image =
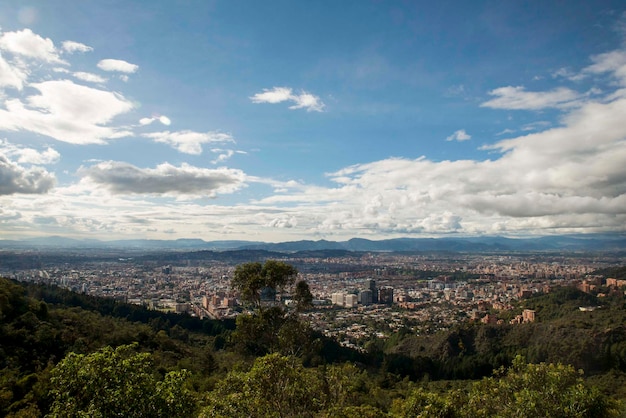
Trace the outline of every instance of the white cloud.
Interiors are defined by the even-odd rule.
[[[27,79],[28,75],[26,71],[22,69],[17,66],[12,65],[4,59],[1,53],[0,55],[0,87],[12,87],[18,90],[22,90],[24,84]]]
[[[489,95],[497,97],[481,104],[481,107],[487,107],[497,109],[526,110],[539,110],[547,108],[567,108],[577,105],[580,94],[572,90],[565,88],[559,88],[546,92],[527,92],[524,87],[507,86],[495,89],[489,92]]]
[[[155,169],[143,169],[124,162],[109,161],[100,163],[92,167],[80,169],[80,173],[85,179],[105,188],[115,194],[143,194],[175,196],[180,195],[190,195],[200,197],[214,197],[218,194],[231,193],[243,187],[245,183],[245,175],[242,171],[234,169],[207,169],[195,167],[188,164],[183,164],[179,167],[166,163],[158,165]]]
[[[557,124],[536,123],[514,128],[518,134],[484,148],[491,151],[489,160],[434,161],[427,158],[392,158],[346,167],[328,175],[331,186],[325,187],[294,181],[280,181],[250,176],[237,169],[209,169],[183,164],[177,166],[165,163],[150,169],[116,161],[98,162],[80,170],[81,182],[62,187],[54,187],[55,177],[40,166],[57,162],[61,155],[51,147],[29,148],[0,143],[0,218],[4,231],[37,228],[36,234],[68,232],[136,236],[176,231],[180,236],[211,236],[229,234],[245,239],[265,239],[308,236],[351,237],[357,235],[378,238],[416,233],[430,235],[454,233],[464,234],[622,231],[626,229],[626,175],[623,168],[626,157],[626,90],[614,83],[626,81],[622,51],[593,56],[591,65],[578,73],[603,84],[604,92],[593,88],[583,95],[568,89],[528,92],[522,87],[504,87],[491,91],[493,97],[481,106],[497,109],[560,109],[562,116]],[[112,121],[136,107],[120,94],[56,79],[74,74],[64,68],[28,83],[50,67],[38,62],[36,67],[14,50],[2,49],[0,60],[0,87],[6,88],[0,107],[0,130],[40,134],[75,144],[101,143],[130,133]],[[210,144],[213,163],[222,163],[238,152],[222,144],[235,142],[229,133],[184,131],[147,133],[143,136],[190,154],[202,154],[204,144]],[[324,104],[310,93],[295,94],[291,88],[281,87],[264,91],[249,98],[256,103],[285,103],[291,108],[314,109]],[[257,200],[235,205],[207,204],[204,198],[237,192],[246,186]],[[147,126],[157,121],[166,126],[172,121],[163,115],[142,118],[138,124]],[[451,135],[450,140],[470,139],[463,129]],[[509,129],[498,134],[514,134]]]
[[[211,152],[219,154],[216,159],[215,159],[211,161],[212,164],[216,164],[224,162],[231,158],[235,153],[235,152],[236,151],[232,150],[212,149]]]
[[[77,78],[84,81],[95,83],[104,83],[108,80],[107,79],[96,74],[85,72],[74,72],[72,75]]]
[[[205,133],[186,130],[174,132],[167,131],[144,134],[141,136],[152,139],[157,142],[169,144],[182,153],[197,155],[202,154],[202,144],[211,143],[223,143],[234,142],[233,137],[229,134],[218,132],[207,132]]]
[[[134,73],[139,69],[138,65],[132,64],[127,62],[123,60],[111,59],[105,59],[98,62],[97,67],[105,71],[114,72],[130,73]]]
[[[292,96],[292,89],[284,87],[275,87],[272,89],[263,89],[263,93],[258,93],[250,98],[253,103],[273,103],[271,104],[279,103],[285,101],[291,100]]]
[[[308,93],[301,93],[303,94],[293,96],[292,100],[296,103],[288,108],[291,109],[299,109],[303,108],[309,111],[315,111],[319,112],[323,111],[325,105],[321,101],[318,97]]]
[[[22,164],[41,165],[58,163],[60,155],[55,149],[48,147],[42,152],[35,150],[35,149],[23,147],[11,144],[7,141],[0,140],[0,152],[9,157],[16,158],[18,163]]]
[[[10,160],[0,152],[0,196],[4,195],[23,194],[38,194],[45,193],[51,189],[55,183],[55,176],[40,167],[34,167],[26,168]]]
[[[29,85],[41,93],[27,97],[24,103],[18,99],[5,100],[4,109],[0,108],[0,129],[14,131],[28,131],[48,136],[60,141],[77,144],[103,143],[104,139],[126,137],[129,133],[118,128],[106,126],[115,116],[125,113],[133,109],[133,104],[120,95],[112,92],[92,88],[76,84],[68,80],[54,80]]]
[[[171,123],[171,119],[166,116],[162,115],[160,116],[144,117],[139,120],[140,125],[144,126],[149,125],[155,121],[159,121],[162,125],[169,126]]]
[[[505,129],[495,134],[497,136],[506,135],[515,133],[515,130],[509,129],[510,128],[505,128]]]
[[[508,233],[559,233],[617,231],[626,231],[626,175],[623,168],[626,157],[626,125],[622,122],[626,111],[626,91],[609,93],[610,100],[595,101],[587,98],[563,117],[561,126],[548,129],[543,125],[534,125],[542,130],[526,135],[500,141],[486,148],[501,153],[497,158],[481,161],[463,160],[435,162],[423,157],[416,159],[393,158],[348,167],[328,175],[336,187],[303,186],[285,188],[255,203],[272,207],[288,207],[289,216],[298,217],[298,227],[336,236],[420,233],[425,234],[459,233],[470,234]],[[277,214],[271,219],[283,219]]]
[[[595,74],[610,73],[624,85],[626,85],[626,50],[617,50],[597,55],[592,57],[593,64],[585,68],[582,73],[585,74]]]
[[[271,221],[267,223],[267,226],[273,228],[292,228],[296,227],[298,223],[296,218],[292,216],[292,217],[283,216],[281,217],[272,219]]]
[[[50,63],[63,64],[67,63],[60,58],[52,40],[45,38],[33,33],[30,29],[25,29],[17,32],[4,32],[0,37],[0,50],[11,52],[13,54]]]
[[[521,127],[522,132],[523,131],[529,131],[540,130],[545,129],[550,126],[550,122],[546,121],[537,121],[525,125]]]
[[[303,91],[299,94],[294,94],[292,89],[287,87],[275,87],[272,89],[263,89],[263,92],[251,96],[250,98],[253,103],[267,103],[274,104],[289,101],[295,103],[288,109],[305,109],[308,111],[313,111],[322,112],[325,106],[319,97]]]
[[[452,140],[461,141],[471,140],[471,135],[467,134],[465,130],[457,130],[451,135],[446,138],[446,141],[454,141]]]
[[[71,54],[76,52],[83,53],[93,51],[93,48],[84,44],[78,42],[72,41],[64,41],[62,44],[63,50]]]

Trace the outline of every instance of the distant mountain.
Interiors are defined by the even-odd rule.
[[[237,250],[268,251],[282,253],[338,251],[361,252],[365,251],[384,252],[425,252],[432,251],[465,252],[520,251],[626,251],[626,234],[594,234],[592,235],[574,235],[548,236],[532,238],[511,238],[494,236],[470,237],[418,238],[403,238],[379,240],[371,240],[360,238],[354,238],[347,241],[307,240],[277,243],[269,243],[233,240],[207,241],[200,239],[154,240],[118,240],[114,241],[82,240],[56,236],[27,239],[22,241],[10,240],[0,240],[0,248],[78,249],[104,249],[165,250],[180,251],[207,250],[216,251]]]

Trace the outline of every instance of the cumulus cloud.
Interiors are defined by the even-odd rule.
[[[561,118],[551,124],[524,119],[521,126],[499,131],[500,139],[482,149],[490,151],[490,159],[438,161],[427,158],[391,158],[345,167],[327,175],[330,186],[252,177],[232,168],[211,169],[165,163],[150,169],[121,162],[101,161],[79,170],[81,182],[54,188],[54,176],[40,166],[58,161],[59,153],[51,147],[29,148],[0,143],[0,219],[14,220],[17,229],[36,224],[41,231],[105,232],[132,235],[176,231],[183,236],[198,234],[236,234],[246,239],[309,235],[343,237],[363,236],[380,237],[407,234],[465,234],[624,231],[626,223],[626,125],[622,122],[626,113],[626,63],[622,50],[597,55],[577,75],[602,83],[605,93],[595,90],[582,94],[566,88],[529,92],[523,87],[503,87],[491,91],[491,97],[482,107],[510,110],[559,109]],[[79,85],[71,81],[42,78],[29,84],[29,77],[35,78],[35,67],[19,66],[12,59],[17,51],[0,48],[0,87],[7,88],[5,94],[18,94],[0,104],[0,130],[34,133],[77,144],[95,143],[129,134],[124,128],[111,126],[114,118],[134,109],[132,103],[120,94]],[[223,144],[235,142],[228,133],[183,131],[146,133],[142,136],[168,145],[184,153],[198,155],[210,147],[212,163],[221,163],[238,152]],[[323,105],[318,97],[282,87],[264,90],[250,98],[254,103],[286,103],[292,108],[312,109]],[[234,205],[206,205],[201,198],[233,193],[247,186],[260,186],[251,193],[258,200]],[[156,122],[168,126],[169,118],[153,114],[138,121],[144,128]],[[76,76],[56,63],[33,57],[43,69],[48,63],[62,69],[51,78]],[[470,139],[468,133],[461,129],[450,136],[450,140]],[[561,73],[573,79],[577,72]]]
[[[134,73],[138,70],[139,66],[128,62],[123,60],[113,59],[105,59],[98,62],[97,66],[104,71],[113,72],[120,72],[129,74]]]
[[[467,134],[465,130],[457,130],[451,135],[446,138],[446,141],[454,141],[452,140],[461,141],[471,140],[471,135]]]
[[[290,217],[282,216],[284,217],[275,218],[268,222],[266,226],[273,228],[293,228],[297,226],[297,220],[294,216]]]
[[[567,108],[557,128],[535,123],[533,133],[499,141],[485,148],[498,153],[493,159],[480,161],[469,160],[433,161],[425,157],[415,159],[393,158],[350,166],[327,175],[336,187],[322,187],[310,185],[284,189],[256,203],[276,207],[287,204],[290,216],[298,216],[299,224],[324,234],[394,234],[417,233],[427,234],[460,233],[469,234],[549,232],[589,232],[625,230],[626,220],[626,173],[623,168],[626,157],[626,125],[622,122],[626,111],[626,90],[620,89],[596,100],[587,97],[575,107]],[[623,66],[611,65],[610,77],[620,78]],[[272,219],[283,219],[277,215]]]
[[[60,154],[54,149],[50,147],[41,152],[31,148],[22,147],[11,144],[7,141],[0,140],[0,152],[9,157],[17,158],[17,162],[21,164],[44,165],[57,163],[60,158]]]
[[[6,51],[23,57],[42,61],[50,63],[63,64],[68,64],[60,58],[52,40],[45,38],[33,33],[29,28],[24,30],[13,32],[6,32],[0,35],[0,50]]]
[[[202,154],[202,144],[211,143],[223,143],[234,142],[233,137],[229,134],[218,132],[208,132],[204,133],[186,130],[182,131],[174,132],[167,131],[144,134],[141,136],[152,139],[156,142],[168,144],[183,153],[197,155]]]
[[[4,155],[0,153],[0,195],[25,194],[39,194],[48,192],[55,184],[55,176],[40,167],[34,167],[26,168],[10,160]]]
[[[214,197],[219,193],[231,193],[244,186],[245,175],[242,171],[234,169],[204,169],[185,164],[177,167],[167,163],[161,164],[154,169],[146,168],[140,168],[124,162],[106,161],[90,167],[81,169],[80,174],[90,181],[108,189],[111,193],[118,194],[186,195]]]
[[[33,83],[29,86],[36,90],[41,94],[27,97],[25,102],[18,99],[9,99],[5,101],[5,108],[0,108],[0,129],[12,131],[28,131],[48,136],[60,141],[77,144],[84,144],[103,143],[106,138],[118,138],[130,134],[124,130],[106,125],[116,116],[132,110],[134,105],[119,94],[76,84],[68,80],[53,80],[39,83]]]
[[[488,93],[496,97],[481,104],[482,107],[487,107],[497,109],[524,110],[539,110],[549,108],[564,108],[571,107],[577,104],[581,95],[573,90],[566,88],[557,88],[553,90],[545,92],[532,92],[526,91],[524,87],[519,86],[515,87],[511,86],[496,88]]]
[[[84,44],[78,42],[72,41],[64,41],[62,44],[63,50],[68,53],[72,54],[77,52],[82,53],[89,52],[93,50],[93,48]]]
[[[287,87],[275,87],[272,89],[263,89],[263,91],[252,96],[250,98],[253,103],[267,103],[274,104],[284,102],[293,102],[294,104],[288,107],[290,109],[305,109],[308,111],[313,111],[322,112],[325,106],[319,97],[303,91],[299,94],[294,94],[292,89]]]

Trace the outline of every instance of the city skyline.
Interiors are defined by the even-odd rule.
[[[9,0],[0,5],[0,240],[54,235],[75,238],[244,240],[273,242],[313,239],[424,237],[497,235],[518,237],[556,234],[626,232],[626,216],[626,5],[617,1],[530,4],[507,2],[349,2],[155,1],[148,6],[139,1],[59,2]]]

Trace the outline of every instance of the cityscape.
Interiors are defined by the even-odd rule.
[[[297,279],[307,281],[313,296],[313,306],[300,315],[315,329],[351,348],[362,349],[374,339],[384,339],[401,329],[418,335],[435,333],[466,321],[489,323],[522,323],[536,320],[533,311],[516,308],[516,302],[538,293],[548,293],[556,286],[574,286],[586,292],[617,291],[626,284],[621,280],[594,274],[597,270],[625,264],[623,253],[527,252],[473,253],[430,252],[424,253],[346,252],[334,254],[331,250],[314,256],[307,252],[268,254],[296,267],[299,271]],[[48,254],[44,261],[38,251],[3,250],[0,255],[14,263],[0,263],[0,276],[15,280],[55,285],[80,293],[146,306],[151,309],[216,319],[234,318],[248,309],[230,285],[236,265],[269,255],[249,251],[132,253],[111,251],[105,255],[76,250],[70,258]],[[288,308],[292,302],[285,292],[261,300],[265,305],[284,304]]]

